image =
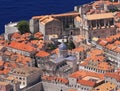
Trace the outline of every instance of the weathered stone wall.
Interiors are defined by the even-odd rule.
[[[6,25],[5,26],[5,35],[4,33],[5,40],[10,40],[10,35],[16,32],[19,32],[18,28],[16,27],[17,23],[10,23]]]
[[[30,87],[22,89],[21,91],[44,91],[43,88],[42,83],[40,82]]]
[[[55,83],[53,84],[52,82],[48,83],[50,82],[43,82],[43,87],[44,91],[68,91],[68,86],[64,85],[65,84]]]

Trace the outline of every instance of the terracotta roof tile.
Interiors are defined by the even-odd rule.
[[[20,35],[17,31],[16,33],[13,33],[11,38],[13,39],[13,38],[17,39],[21,37],[21,33]]]
[[[78,47],[74,49],[71,51],[82,52],[86,49],[83,47]]]
[[[97,73],[93,72],[85,71],[86,70],[82,70],[75,72],[70,75],[71,78],[77,78],[75,79],[86,77],[84,76],[89,76],[96,77],[102,79],[104,79],[104,75],[102,74]]]
[[[30,45],[23,43],[16,42],[12,41],[9,45],[9,47],[10,47],[21,50],[29,52],[31,52],[35,51],[35,48]]]
[[[99,44],[102,46],[105,46],[108,42],[105,40],[100,40]]]
[[[120,81],[120,74],[116,72],[114,73],[105,73],[106,78],[107,77],[111,77],[117,80],[118,81]]]
[[[56,54],[58,54],[59,50],[57,47],[56,49],[51,52],[51,53]]]
[[[114,70],[114,67],[106,62],[100,62],[98,65],[98,69],[103,70]]]
[[[68,83],[68,79],[60,77],[50,76],[43,76],[42,79],[45,80],[49,81],[53,81],[66,84]]]
[[[95,86],[95,82],[94,82],[87,80],[79,80],[78,83],[84,86],[88,86],[93,87]]]
[[[106,48],[110,50],[114,50],[116,47],[116,46],[112,44],[108,44],[107,46],[106,44]]]
[[[78,91],[76,89],[72,89],[72,88],[67,91]]]
[[[50,55],[49,53],[41,50],[36,54],[36,56],[41,57],[46,57]]]

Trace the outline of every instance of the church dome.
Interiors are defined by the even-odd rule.
[[[67,50],[67,47],[64,43],[63,41],[59,46],[59,50]]]

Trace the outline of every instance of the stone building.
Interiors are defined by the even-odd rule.
[[[37,62],[37,66],[41,69],[44,70],[45,69],[44,65],[45,67],[45,61],[46,63],[49,59],[50,54],[48,52],[42,51],[38,51],[40,52],[36,53],[35,57]]]
[[[106,84],[108,82],[110,82],[116,85],[116,87],[115,91],[119,89],[120,89],[120,76],[119,72],[116,72],[112,73],[106,73],[105,76],[105,80]]]
[[[112,13],[109,11],[115,7],[114,1],[112,4],[110,1],[94,1],[96,2],[92,2],[88,4],[86,4],[79,6],[75,6],[74,10],[80,13],[80,17],[78,19],[78,17],[76,18],[80,21],[76,23],[75,22],[76,26],[79,26],[80,30],[80,34],[88,40],[85,41],[90,42],[91,42],[92,38],[95,37],[100,38],[104,38],[108,36],[116,34],[118,31],[117,29],[116,31],[115,21],[114,17],[116,13]],[[118,4],[119,6],[119,3],[115,3]],[[113,5],[114,7],[111,6]]]
[[[13,51],[12,52],[21,54],[25,56],[34,57],[34,55],[36,52],[35,48],[32,46],[23,42],[21,43],[13,41],[7,46],[7,50],[9,51]]]
[[[44,35],[44,39],[47,40],[49,40],[49,38],[46,38],[50,36],[48,35],[56,35],[60,36],[62,34],[63,26],[62,22],[57,19],[50,17],[52,16],[47,16],[49,17],[42,18],[38,21],[40,21],[39,24],[39,28],[40,32]]]
[[[103,74],[107,72],[114,72],[115,70],[115,66],[109,59],[109,62],[106,56],[105,57],[104,51],[93,48],[93,49],[90,50],[87,54],[86,60],[85,58],[84,61],[82,61],[79,65],[79,70],[82,70],[80,69],[90,71],[98,73],[102,73]]]
[[[9,24],[5,25],[5,35],[4,33],[5,40],[10,40],[11,33],[12,34],[16,32],[19,32],[18,28],[15,26],[17,26],[17,22],[15,23],[10,22]]]
[[[78,47],[74,49],[69,52],[71,56],[72,55],[73,55],[77,57],[77,61],[80,62],[84,60],[87,56],[87,49],[83,46],[79,46],[81,47]]]
[[[80,14],[75,12],[69,12],[71,13],[56,14],[50,15],[40,16],[36,16],[32,17],[32,19],[30,21],[30,31],[33,33],[35,33],[39,31],[42,31],[43,34],[47,33],[45,34],[47,35],[48,33],[49,35],[58,34],[58,36],[61,36],[61,34],[64,35],[75,35],[80,33],[79,30],[79,28],[76,28],[74,24],[74,18]],[[50,30],[46,33],[45,30],[46,31],[48,30]],[[50,25],[52,24],[53,26]],[[45,29],[45,25],[46,27]],[[46,30],[46,29],[47,28],[48,29]]]
[[[100,37],[100,39],[95,42],[97,43],[95,43],[97,48],[105,51],[105,53],[106,57],[110,60],[115,64],[116,64],[117,67],[120,67],[120,60],[119,55],[120,55],[119,51],[120,53],[119,48],[120,40],[119,42],[120,34],[119,33],[113,36],[110,36],[106,38],[102,39]]]
[[[40,69],[33,67],[24,67],[20,68],[16,68],[12,70],[9,74],[10,76],[17,79],[20,83],[20,88],[28,87],[33,85],[36,84],[36,83],[41,81],[42,71]]]
[[[38,67],[39,67],[45,71],[44,74],[54,75],[59,76],[67,76],[71,73],[77,70],[77,58],[74,56],[69,55],[68,52],[67,46],[62,42],[59,46],[57,50],[56,48],[51,54],[51,55],[48,53],[44,51],[39,51],[36,55],[36,59]]]
[[[91,41],[93,37],[102,38],[104,38],[108,36],[116,34],[116,29],[114,25],[114,18],[113,13],[101,13],[103,14],[99,14],[85,15],[84,17],[83,30],[81,32],[83,36],[85,36],[86,39],[88,39],[88,41]]]
[[[116,85],[110,82],[107,82],[101,85],[96,87],[92,90],[90,91],[108,91],[106,90],[111,91],[116,91],[116,87],[118,87]]]
[[[103,79],[104,76],[102,74],[94,73],[96,72],[92,72],[80,70],[76,72],[75,72],[70,75],[68,79],[69,81],[69,87],[75,89],[77,89],[77,91],[90,91],[96,86],[99,84],[99,85],[103,83],[104,80]]]
[[[42,78],[43,90],[46,91],[68,91],[68,86],[69,82],[68,79],[62,77],[50,76],[43,76]],[[51,88],[52,87],[54,88]]]
[[[0,91],[13,91],[13,89],[11,85],[9,83],[5,82],[0,82]]]
[[[68,78],[53,76],[48,76],[46,75],[42,77],[43,89],[45,91],[91,91],[94,87],[98,86],[98,84],[100,85],[104,83],[104,75],[95,73],[94,72],[90,72],[81,70],[80,71],[74,72],[71,74],[70,75]],[[73,89],[75,90],[70,90]],[[54,88],[51,88],[52,87]]]

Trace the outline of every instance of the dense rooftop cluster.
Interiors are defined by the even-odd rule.
[[[98,0],[93,2],[79,6],[75,6],[73,12],[71,12],[60,14],[55,14],[38,16],[34,16],[30,19],[29,24],[31,33],[27,33],[21,34],[18,30],[16,26],[17,23],[12,23],[5,25],[5,34],[0,36],[0,91],[119,91],[120,89],[120,11],[120,0],[116,0],[112,1],[108,0]]]

